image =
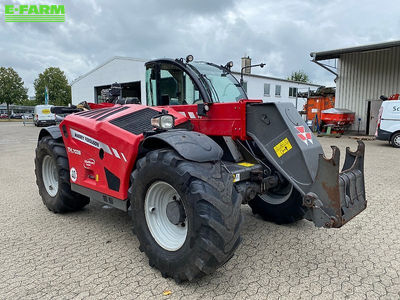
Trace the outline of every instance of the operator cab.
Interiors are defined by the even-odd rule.
[[[152,61],[146,63],[146,84],[147,106],[155,106],[188,105],[206,103],[219,103],[236,102],[242,99],[247,99],[247,95],[240,84],[227,68],[209,63],[205,62],[183,62],[183,59],[164,59]]]

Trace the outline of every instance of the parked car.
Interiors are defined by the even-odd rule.
[[[0,114],[0,119],[4,119],[8,118],[8,115],[6,114]]]
[[[22,119],[23,114],[17,113],[18,114],[13,114],[9,117],[12,119]]]
[[[36,105],[34,109],[34,122],[35,126],[40,126],[42,125],[47,126],[52,125],[56,125],[56,118],[55,114],[51,113],[51,107],[54,105]]]
[[[377,128],[375,135],[378,140],[385,140],[389,142],[393,147],[400,148],[400,100],[389,100],[383,102],[380,109],[379,114]]]

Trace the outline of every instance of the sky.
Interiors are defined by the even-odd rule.
[[[0,0],[0,66],[14,68],[22,78],[30,96],[34,95],[33,80],[48,67],[58,67],[63,70],[70,82],[115,56],[126,56],[145,59],[186,57],[190,53],[197,59],[222,64],[232,60],[234,64],[233,70],[240,70],[240,57],[250,56],[253,63],[265,63],[266,67],[251,71],[256,74],[285,78],[297,70],[305,70],[313,83],[334,86],[333,75],[310,61],[310,52],[320,51],[396,40],[400,40],[400,1],[310,0],[192,0],[111,0],[27,1]],[[65,4],[65,23],[6,23],[4,19],[4,8],[5,4]]]

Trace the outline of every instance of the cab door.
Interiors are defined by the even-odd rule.
[[[203,103],[203,99],[197,85],[193,81],[189,74],[177,65],[170,63],[157,63],[147,67],[146,72],[146,94],[147,96],[146,100],[148,106],[164,106],[189,105]]]

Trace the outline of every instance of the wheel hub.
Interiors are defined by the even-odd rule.
[[[47,155],[43,158],[42,167],[42,173],[43,183],[45,188],[47,192],[51,197],[55,197],[58,191],[58,179],[57,168],[53,158],[49,155]]]
[[[183,206],[179,201],[174,200],[173,202],[169,202],[166,209],[167,216],[170,222],[175,225],[183,225],[184,227],[184,222],[186,217]]]
[[[274,189],[271,190],[273,191],[268,191],[267,193],[261,194],[259,195],[262,200],[270,204],[277,205],[281,204],[288,200],[293,190],[293,186],[292,184],[288,184]]]
[[[396,136],[394,139],[394,143],[396,146],[400,146],[400,135]]]
[[[144,203],[144,209],[147,226],[152,236],[159,246],[169,251],[176,251],[182,247],[186,240],[188,229],[184,205],[180,199],[178,192],[169,184],[163,181],[155,181],[147,190]]]

